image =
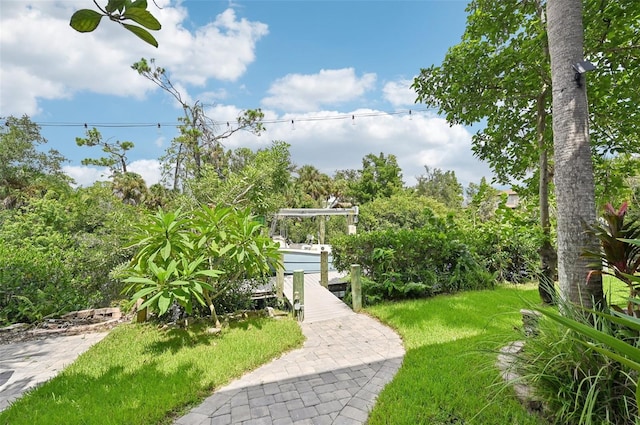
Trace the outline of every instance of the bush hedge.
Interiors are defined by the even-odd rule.
[[[363,285],[364,303],[371,303],[381,300],[391,300],[432,296],[443,293],[451,293],[466,290],[491,288],[494,284],[494,276],[478,263],[466,245],[459,240],[459,233],[452,223],[445,224],[439,220],[433,220],[432,224],[416,230],[390,230],[367,232],[350,236],[344,236],[333,241],[333,262],[338,270],[348,270],[352,264],[360,264],[365,278]]]

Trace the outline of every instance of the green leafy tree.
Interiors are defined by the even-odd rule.
[[[211,167],[206,167],[202,178],[189,182],[189,191],[198,202],[209,204],[231,206],[238,208],[249,208],[257,215],[266,216],[285,206],[287,202],[285,196],[290,185],[290,179],[292,166],[290,160],[289,145],[282,141],[274,141],[269,148],[259,149],[245,165],[240,170],[226,174],[221,177],[216,170]]]
[[[128,172],[127,167],[128,163],[127,156],[127,152],[133,148],[134,144],[129,141],[110,143],[107,141],[103,141],[101,133],[95,128],[86,130],[86,138],[76,137],[76,145],[91,147],[100,146],[102,150],[108,156],[99,158],[87,158],[82,160],[82,165],[94,165],[109,168],[112,174],[124,173]]]
[[[360,172],[360,177],[356,187],[356,200],[361,204],[372,200],[379,197],[389,197],[403,188],[402,174],[395,155],[391,154],[387,156],[381,152],[378,156],[371,154],[366,155],[362,160],[362,169]]]
[[[550,58],[547,37],[546,0],[521,1],[511,0],[497,2],[490,0],[473,0],[468,7],[467,27],[460,43],[450,49],[441,65],[423,69],[414,83],[420,101],[439,108],[449,122],[468,125],[484,121],[487,125],[474,135],[472,149],[478,157],[488,162],[501,183],[508,184],[515,180],[527,180],[531,190],[538,189],[540,207],[540,225],[545,236],[540,251],[543,283],[554,279],[555,255],[551,242],[549,207],[550,184],[555,167],[549,160],[552,153]],[[586,37],[585,56],[597,59],[598,66],[591,84],[594,94],[591,98],[592,136],[593,153],[600,155],[616,155],[621,152],[638,152],[637,133],[637,120],[628,118],[637,114],[638,93],[633,84],[621,83],[638,80],[637,40],[633,34],[637,33],[640,3],[632,1],[589,0],[585,2]]]
[[[421,175],[417,178],[417,184],[414,190],[420,195],[433,198],[441,202],[449,208],[454,209],[460,208],[462,204],[463,198],[462,192],[463,188],[456,178],[455,172],[450,170],[445,172],[438,168],[431,169],[425,165],[425,173]]]
[[[295,184],[299,190],[313,201],[311,206],[318,207],[324,207],[325,202],[332,193],[332,181],[329,176],[321,172],[315,167],[311,165],[304,165],[296,169],[298,176],[295,181]]]
[[[494,217],[496,209],[500,203],[501,199],[500,192],[496,189],[487,183],[486,178],[483,177],[479,184],[470,183],[467,189],[467,196],[469,200],[466,209],[470,214],[473,223],[487,221]]]
[[[161,24],[148,10],[147,0],[109,0],[107,4],[103,7],[93,0],[97,10],[87,9],[80,9],[73,14],[70,20],[70,26],[78,32],[92,32],[98,27],[103,17],[107,17],[110,20],[119,24],[123,27],[154,47],[158,47],[157,41],[147,30],[157,31],[161,29]]]
[[[4,120],[4,126],[0,127],[0,198],[5,208],[13,208],[25,202],[32,196],[38,195],[46,192],[48,187],[64,188],[70,180],[62,171],[62,164],[68,160],[57,151],[52,149],[44,153],[40,147],[48,142],[40,133],[40,127],[25,115],[20,118],[10,116]]]
[[[372,201],[360,206],[358,217],[358,227],[360,231],[369,231],[391,229],[419,229],[425,226],[435,217],[439,217],[443,218],[447,216],[448,208],[440,202],[432,198],[421,196],[409,190],[405,190],[394,194],[387,198],[377,198]]]
[[[239,131],[248,131],[258,136],[264,129],[262,122],[264,114],[260,109],[246,110],[238,116],[234,124],[227,123],[226,127],[220,130],[215,121],[206,115],[205,106],[197,100],[194,104],[189,104],[173,84],[166,69],[156,65],[154,59],[143,59],[133,64],[132,68],[142,76],[155,84],[176,99],[183,109],[185,116],[178,118],[181,122],[179,136],[173,140],[171,145],[162,159],[166,175],[173,174],[172,180],[174,189],[180,189],[186,180],[193,178],[197,180],[203,176],[203,166],[210,166],[223,180],[225,167],[225,154],[222,141]]]

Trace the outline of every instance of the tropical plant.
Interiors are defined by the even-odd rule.
[[[614,313],[603,313],[577,307],[573,304],[560,302],[561,314],[550,308],[533,307],[551,320],[540,319],[537,335],[527,340],[524,350],[518,356],[518,369],[524,382],[532,387],[534,397],[541,401],[545,408],[545,415],[553,424],[582,424],[586,425],[617,424],[624,425],[637,423],[638,413],[637,389],[640,352],[638,345],[637,330],[633,336],[633,328],[638,329],[638,323],[629,325],[629,321],[638,319]]]
[[[625,201],[617,211],[611,204],[606,204],[602,220],[589,227],[588,231],[600,241],[600,250],[587,250],[583,252],[583,256],[596,261],[591,264],[593,274],[604,274],[613,276],[625,283],[629,287],[631,299],[637,298],[640,293],[640,282],[637,275],[640,270],[640,246],[632,240],[640,239],[640,221],[632,218],[625,220],[628,210],[628,205]],[[634,308],[634,304],[630,301],[626,312],[636,316],[640,315],[640,308]]]
[[[144,298],[141,308],[147,307],[163,316],[175,300],[189,313],[195,312],[195,303],[206,306],[215,324],[219,325],[215,300],[234,288],[251,292],[251,282],[266,277],[270,272],[270,266],[279,261],[278,248],[268,237],[262,235],[262,225],[246,210],[237,211],[229,207],[214,207],[203,206],[198,210],[188,214],[180,210],[165,212],[160,210],[151,216],[146,224],[138,226],[138,234],[133,244],[138,250],[128,266],[123,272],[127,286],[124,293],[130,293],[132,302]]]

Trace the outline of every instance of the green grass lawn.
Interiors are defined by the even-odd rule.
[[[123,325],[111,331],[107,337],[82,355],[59,375],[18,400],[8,409],[0,413],[0,424],[22,425],[49,424],[55,425],[88,424],[106,425],[115,424],[127,425],[168,423],[211,394],[214,389],[274,358],[284,351],[301,346],[304,338],[297,323],[292,320],[255,319],[233,325],[218,335],[207,334],[203,327],[194,327],[188,331],[181,329],[163,330],[151,325]]]
[[[402,336],[407,351],[402,367],[394,379],[381,393],[369,419],[369,425],[386,424],[429,424],[540,424],[545,422],[531,415],[516,401],[510,388],[505,389],[496,366],[496,350],[510,342],[524,337],[516,328],[521,326],[520,309],[540,302],[536,286],[510,286],[490,290],[469,292],[420,300],[391,303],[369,307],[367,311],[392,327]]]

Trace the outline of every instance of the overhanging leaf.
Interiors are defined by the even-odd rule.
[[[72,16],[70,20],[70,26],[74,29],[79,32],[91,32],[95,30],[98,26],[103,16],[103,15],[95,11],[88,9],[82,9],[75,12]]]
[[[129,19],[150,30],[160,30],[161,26],[160,22],[148,11],[145,9],[137,7],[129,7],[123,15],[124,18]]]
[[[127,29],[133,33],[144,41],[152,45],[157,48],[158,44],[157,40],[146,30],[140,27],[133,25],[125,24],[121,24]]]

